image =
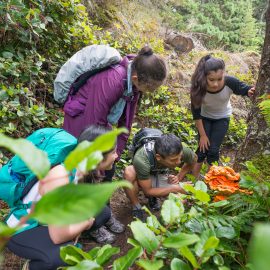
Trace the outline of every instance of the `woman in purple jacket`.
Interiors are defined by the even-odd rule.
[[[125,56],[119,64],[113,66],[90,77],[74,96],[70,96],[64,106],[64,129],[76,137],[78,137],[84,128],[92,124],[110,127],[112,126],[108,118],[112,107],[122,98],[128,83],[132,88],[132,95],[127,98],[125,96],[126,104],[122,114],[115,125],[118,127],[126,127],[130,132],[139,98],[142,92],[152,92],[162,85],[166,78],[167,72],[165,61],[159,56],[153,53],[151,47],[145,46],[140,51],[136,57],[132,56]],[[117,153],[119,157],[124,149],[128,140],[129,134],[122,134],[118,137],[117,146]],[[105,172],[105,181],[111,180],[115,169]]]

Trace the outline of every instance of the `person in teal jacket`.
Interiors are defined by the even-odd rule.
[[[20,232],[12,236],[7,245],[10,250],[18,256],[28,259],[23,269],[38,270],[50,270],[67,265],[60,259],[60,248],[66,245],[75,243],[82,232],[87,231],[94,239],[96,234],[103,239],[95,239],[101,242],[111,243],[116,239],[112,233],[108,235],[106,230],[96,233],[105,226],[112,231],[118,232],[119,228],[114,228],[114,223],[110,222],[111,216],[111,211],[109,207],[105,206],[101,213],[94,218],[75,224],[59,227],[51,225],[41,225],[36,222],[30,224],[26,223]],[[71,181],[76,183],[78,178],[82,178],[78,170],[70,179],[64,166],[61,164],[52,168],[44,179],[37,181],[24,197],[23,202],[24,204],[36,202],[46,193],[60,186],[66,185]],[[93,141],[96,137],[110,130],[108,128],[97,126],[90,126],[83,131],[79,137],[78,142],[86,140]],[[98,165],[97,170],[111,169],[114,162],[117,157],[116,149],[115,147],[108,152],[104,154],[104,158]],[[15,209],[6,221],[8,226],[13,227],[19,224],[20,218]],[[92,182],[93,178],[90,173],[84,180]],[[21,218],[25,217],[22,214]]]

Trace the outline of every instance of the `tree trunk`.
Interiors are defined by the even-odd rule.
[[[234,165],[234,169],[238,170],[242,167],[241,163],[245,161],[250,160],[255,157],[259,157],[262,155],[270,155],[270,127],[268,127],[265,120],[258,107],[258,104],[261,100],[258,98],[262,95],[266,93],[270,94],[270,4],[268,4],[268,8],[266,14],[266,31],[263,50],[261,60],[259,73],[254,100],[248,119],[248,124],[247,133],[244,141],[241,145],[239,150],[237,153]]]

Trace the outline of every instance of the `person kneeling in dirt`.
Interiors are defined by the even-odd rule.
[[[133,189],[125,189],[126,195],[130,200],[133,207],[133,216],[144,220],[144,213],[138,199],[138,186],[142,189],[144,193],[149,199],[149,207],[153,210],[159,210],[160,208],[158,201],[156,197],[162,197],[166,196],[170,193],[184,193],[184,191],[179,184],[184,178],[186,174],[192,170],[197,160],[196,154],[188,148],[182,146],[181,139],[173,134],[164,134],[154,140],[150,141],[137,150],[133,158],[132,165],[125,168],[124,174],[124,178],[133,184]],[[183,165],[180,171],[177,175],[169,175],[168,173],[169,169],[174,169],[182,165],[183,162]]]
[[[39,270],[42,269],[54,269],[67,265],[62,260],[60,256],[60,248],[68,244],[74,245],[81,233],[85,231],[95,240],[99,243],[112,243],[116,238],[116,236],[103,228],[108,228],[111,232],[120,233],[124,232],[124,227],[116,223],[110,208],[106,205],[101,212],[93,218],[79,223],[63,226],[57,226],[40,224],[36,221],[32,219],[27,221],[19,232],[11,237],[7,244],[8,249],[20,257],[27,259],[23,269]],[[37,181],[37,180],[29,182],[30,188],[25,187],[25,192],[21,202],[27,206],[38,201],[46,193],[60,186],[66,185],[72,182],[76,183],[81,177],[84,182],[93,182],[93,177],[92,173],[84,176],[78,169],[75,173],[69,176],[64,166],[60,164],[52,168],[44,179]],[[76,145],[77,141],[74,137],[63,130],[59,129],[49,129],[51,133],[56,134],[49,136],[47,129],[42,129],[35,132],[40,132],[40,134],[47,134],[51,145],[54,140],[55,155],[57,155],[57,151],[64,140],[70,142],[70,146]],[[83,131],[79,137],[78,142],[89,141],[91,142],[99,136],[111,130],[100,126],[90,126]],[[31,209],[21,209],[19,206],[13,209],[6,222],[9,227],[13,227],[18,225],[21,218],[25,218]],[[102,170],[111,169],[117,157],[116,147],[103,154],[103,160],[97,165],[97,170]],[[14,169],[10,163],[4,166],[0,172],[0,176],[3,177],[6,166],[10,165]],[[48,140],[45,135],[42,140]],[[65,150],[70,149],[66,146]]]

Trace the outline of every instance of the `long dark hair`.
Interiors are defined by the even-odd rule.
[[[157,81],[162,81],[166,78],[167,74],[167,69],[165,61],[163,58],[153,53],[153,50],[148,46],[144,46],[139,52],[137,56],[134,59],[131,66],[132,72],[136,72],[138,77],[138,81],[144,83],[148,82],[152,80]]]
[[[221,69],[224,70],[225,68],[225,64],[223,60],[218,58],[215,58],[210,55],[205,55],[207,56],[202,57],[198,63],[194,72],[191,79],[191,105],[195,108],[197,108],[201,106],[202,100],[206,93],[207,89],[207,75],[212,71],[216,71]]]
[[[111,129],[107,127],[95,125],[91,125],[89,126],[83,130],[78,139],[78,143],[79,143],[86,140],[87,141],[91,142],[95,140],[97,137],[110,131],[111,131]],[[82,182],[85,183],[89,183],[100,182],[102,177],[101,173],[99,171],[95,170],[93,170],[83,177]],[[106,155],[107,154],[113,150],[112,148],[111,150],[102,153],[105,159]]]

